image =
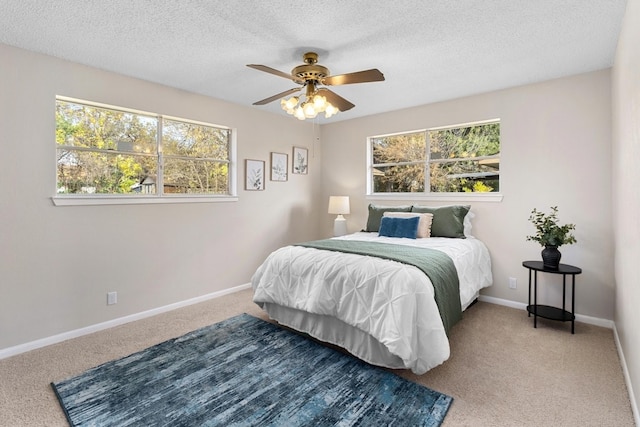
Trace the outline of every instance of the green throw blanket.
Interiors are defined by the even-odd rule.
[[[332,239],[326,239],[297,244],[299,246],[376,257],[396,261],[417,267],[427,275],[433,284],[436,302],[447,334],[452,326],[462,318],[458,275],[454,264],[450,257],[443,252],[433,249],[376,242]]]

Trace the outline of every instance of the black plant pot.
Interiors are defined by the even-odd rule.
[[[561,254],[557,246],[545,246],[541,253],[543,262],[543,267],[551,269],[558,269],[560,264]]]

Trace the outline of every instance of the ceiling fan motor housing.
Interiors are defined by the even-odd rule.
[[[329,75],[329,71],[326,67],[316,64],[311,64],[307,65],[301,65],[296,67],[292,69],[292,75],[296,76],[301,79],[306,81],[310,80],[314,80],[319,81],[323,78]]]
[[[312,80],[319,81],[330,74],[329,69],[321,65],[317,64],[318,56],[316,52],[308,52],[303,55],[304,66],[303,64],[292,69],[291,74],[303,80],[307,81]]]

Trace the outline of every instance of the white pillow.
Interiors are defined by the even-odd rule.
[[[464,235],[467,237],[472,237],[472,233],[471,232],[472,228],[472,224],[471,221],[475,216],[475,215],[470,209],[465,216],[463,222],[464,231]]]
[[[406,218],[420,217],[416,238],[428,238],[430,237],[433,214],[429,213],[422,213],[400,212],[384,212],[383,216],[387,217]]]

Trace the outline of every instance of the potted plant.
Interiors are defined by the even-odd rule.
[[[560,262],[561,254],[557,247],[567,244],[576,243],[576,239],[570,231],[575,230],[575,224],[558,225],[557,206],[553,206],[549,215],[534,208],[531,213],[529,220],[536,227],[536,234],[525,237],[527,241],[536,241],[545,248],[542,251],[543,267],[557,269]]]

